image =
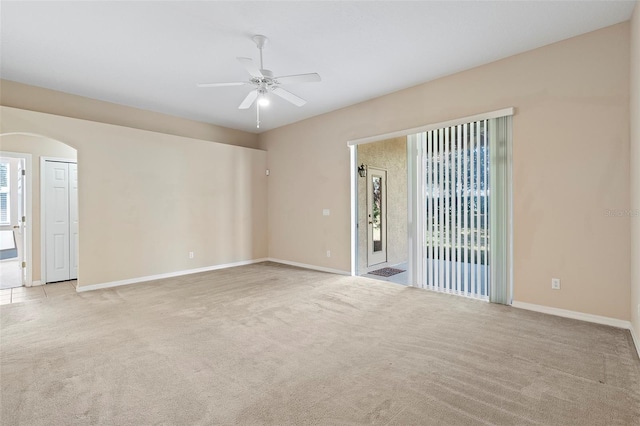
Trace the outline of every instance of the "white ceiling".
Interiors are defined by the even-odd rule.
[[[249,131],[255,133],[255,108],[239,111],[237,107],[252,87],[197,88],[195,83],[248,80],[248,74],[234,58],[241,56],[258,59],[258,51],[250,36],[263,33],[271,40],[264,50],[265,67],[280,75],[317,72],[323,77],[320,83],[286,86],[309,102],[300,109],[276,97],[261,114],[261,131],[275,128],[577,35],[628,20],[634,7],[634,1],[457,1],[295,2],[180,1],[62,2],[1,2],[1,78],[102,100]]]

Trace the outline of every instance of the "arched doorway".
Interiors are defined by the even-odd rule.
[[[47,252],[46,223],[46,215],[43,186],[44,178],[42,171],[47,160],[63,162],[68,164],[77,163],[77,149],[63,142],[41,135],[26,133],[8,133],[0,135],[1,154],[7,157],[25,158],[25,171],[23,192],[24,200],[24,215],[19,215],[20,223],[10,225],[18,227],[14,233],[19,236],[16,240],[23,240],[25,244],[16,243],[17,248],[22,247],[22,254],[20,262],[21,269],[21,281],[17,285],[28,287],[44,284],[48,281],[46,276]],[[0,259],[0,269],[12,269],[7,266],[10,262]],[[11,282],[10,286],[15,287],[17,282]]]

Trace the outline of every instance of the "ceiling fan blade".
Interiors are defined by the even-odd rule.
[[[279,87],[275,87],[277,88],[272,89],[272,93],[282,98],[299,107],[307,103],[305,100],[290,92]]]
[[[257,90],[252,90],[245,98],[238,108],[241,109],[248,109],[254,102],[257,98],[258,94]]]
[[[225,83],[201,83],[197,84],[197,87],[218,87],[235,86],[239,86],[243,85],[250,84],[249,82],[229,82]]]
[[[304,74],[284,76],[275,78],[280,84],[301,83],[320,82],[321,78],[319,74],[315,73],[307,73],[309,74]]]
[[[250,58],[238,57],[237,59],[243,66],[252,77],[257,78],[261,78],[264,76],[263,75],[258,67]]]

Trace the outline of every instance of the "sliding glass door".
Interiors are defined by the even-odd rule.
[[[413,211],[415,236],[412,241],[412,278],[417,286],[439,291],[508,304],[510,282],[508,273],[510,249],[509,245],[510,207],[509,190],[510,116],[480,120],[434,129],[409,136],[409,159],[413,166],[410,174]]]
[[[425,286],[432,289],[488,299],[488,282],[490,270],[489,242],[489,200],[488,175],[489,169],[488,120],[475,122],[426,132],[426,140],[422,148],[422,158],[424,197],[424,250]]]

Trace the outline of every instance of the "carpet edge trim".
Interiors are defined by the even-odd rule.
[[[144,282],[192,274],[217,270],[263,262],[267,261],[267,258],[259,258],[261,259],[256,259],[223,264],[187,270],[176,271],[172,272],[122,280],[114,281],[83,286],[79,286],[76,288],[76,292],[81,292],[97,290]]]
[[[314,270],[341,275],[346,275],[350,276],[351,274],[350,272],[337,269],[323,267],[307,264],[274,258],[267,258],[266,260],[271,262],[285,264],[285,265],[294,266],[302,268]]]
[[[630,321],[622,320],[614,318],[568,310],[523,302],[513,301],[511,305],[513,307],[547,314],[594,323],[611,326],[618,328],[631,330],[632,325]]]

